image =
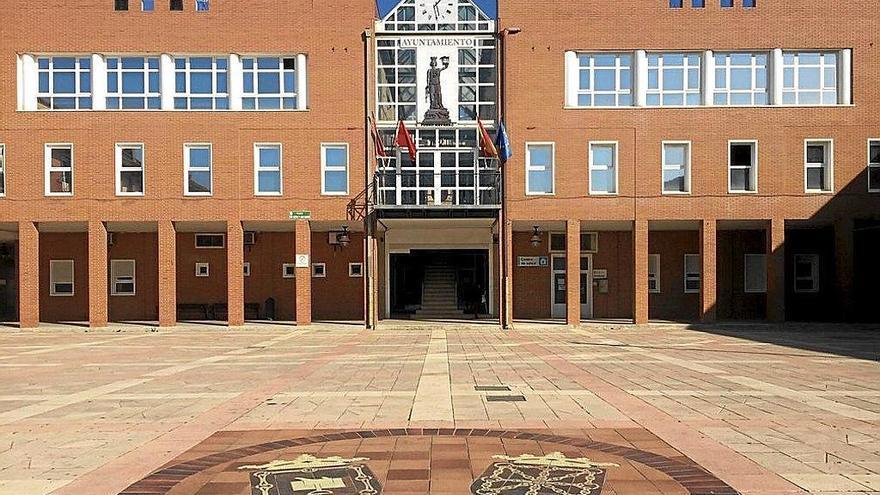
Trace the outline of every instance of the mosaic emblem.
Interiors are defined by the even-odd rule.
[[[354,458],[348,459],[336,456],[324,458],[318,458],[304,453],[293,461],[277,460],[261,465],[245,465],[238,469],[250,470],[251,495],[381,495],[381,486],[370,469],[363,463],[368,458]]]
[[[472,495],[598,495],[603,487],[607,468],[619,466],[612,463],[596,463],[587,458],[568,458],[559,451],[543,456],[538,456],[527,454],[515,457],[501,456],[497,455],[492,457],[502,461],[491,464],[481,477],[473,482],[471,489]]]

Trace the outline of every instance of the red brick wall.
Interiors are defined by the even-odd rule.
[[[650,293],[649,298],[649,318],[680,320],[694,320],[699,317],[700,293],[684,293],[684,254],[699,254],[699,231],[651,231],[649,235],[649,254],[660,254],[660,293]]]
[[[195,249],[194,233],[178,233],[176,242],[177,252],[177,304],[227,304],[227,271],[226,248],[220,249]],[[195,266],[196,262],[209,262],[209,278],[195,277]]]
[[[537,246],[532,246],[529,240],[532,234],[528,232],[513,232],[513,294],[514,318],[531,319],[538,319],[551,318],[551,292],[550,267],[517,267],[517,256],[549,256],[548,249],[549,235],[543,232],[543,242]]]
[[[314,320],[362,320],[364,316],[364,289],[365,277],[349,277],[349,263],[363,263],[363,245],[364,237],[362,233],[350,233],[351,242],[345,249],[329,244],[328,232],[312,232],[311,253],[313,263],[326,263],[326,278],[312,278],[312,311]]]
[[[113,277],[110,268],[110,260],[119,259],[134,259],[136,270],[136,296],[120,296],[108,295],[109,317],[111,321],[137,320],[158,320],[158,236],[154,233],[137,233],[117,232],[113,234],[114,242],[108,253],[108,277]]]
[[[245,278],[245,303],[260,303],[261,311],[265,311],[265,301],[272,296],[275,301],[276,320],[291,321],[295,319],[296,310],[295,305],[295,298],[296,278],[282,278],[282,267],[284,263],[295,263],[295,234],[291,232],[258,232],[256,236],[256,244],[245,247],[244,256],[245,261],[251,263],[251,275]]]
[[[47,322],[70,321],[88,321],[88,235],[84,233],[40,233],[39,240],[40,262],[40,321]],[[74,296],[50,296],[50,260],[67,260],[71,258],[74,262]]]
[[[632,237],[631,232],[599,232],[598,247],[598,252],[593,254],[593,269],[606,269],[608,273],[608,294],[601,294],[594,283],[593,292],[594,318],[632,318],[633,314],[632,287],[633,268]]]
[[[766,315],[766,294],[750,293],[745,293],[744,286],[744,272],[745,254],[760,254],[766,252],[766,237],[764,231],[744,230],[722,230],[717,233],[718,237],[717,276],[717,291],[718,295],[717,312],[718,319],[764,319]]]

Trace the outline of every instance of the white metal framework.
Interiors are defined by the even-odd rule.
[[[790,105],[833,105],[838,104],[838,53],[834,52],[783,52],[783,104]]]
[[[222,110],[229,109],[228,58],[217,56],[180,56],[174,58],[175,77],[174,108],[180,110]]]
[[[92,108],[92,83],[91,74],[92,62],[90,56],[76,55],[68,56],[46,56],[37,58],[37,74],[38,78],[37,99],[37,109],[66,110],[84,110]]]
[[[715,52],[714,57],[715,72],[714,99],[714,105],[735,105],[754,106],[765,105],[769,104],[768,79],[768,52]]]
[[[160,60],[159,56],[143,57],[134,57],[128,56],[122,57],[115,56],[106,58],[107,86],[106,109],[141,110],[145,109],[156,110],[161,109],[160,76]]]
[[[378,23],[379,31],[403,32],[424,31],[493,31],[495,22],[488,15],[473,2],[469,0],[444,0],[440,2],[420,0],[403,0]],[[433,13],[434,4],[441,5],[445,11]]]
[[[115,149],[115,188],[117,196],[144,196],[145,175],[144,148],[143,143],[117,143]]]
[[[72,196],[74,192],[74,146],[70,143],[52,143],[45,145],[44,153],[45,173],[44,179],[45,183],[45,196]]]
[[[701,53],[683,53],[665,52],[665,53],[648,53],[647,92],[647,106],[696,106],[701,104]]]
[[[581,53],[577,54],[578,67],[577,107],[617,107],[633,105],[633,55],[630,51],[626,53]]]
[[[243,89],[242,108],[246,110],[277,110],[282,109],[289,110],[298,109],[297,66],[296,56],[260,56],[254,57],[248,56],[241,59],[243,75]]]

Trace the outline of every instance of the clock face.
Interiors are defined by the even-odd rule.
[[[425,21],[434,22],[455,22],[455,0],[418,0],[416,6],[416,12],[417,16]]]

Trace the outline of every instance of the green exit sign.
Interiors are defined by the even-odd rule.
[[[311,216],[311,212],[306,210],[307,211],[289,211],[289,220],[308,220]]]

